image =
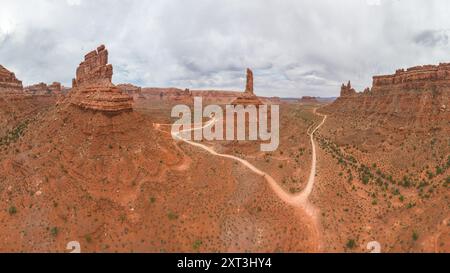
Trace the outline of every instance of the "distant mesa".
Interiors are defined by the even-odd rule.
[[[319,102],[319,101],[316,97],[308,96],[304,96],[298,101],[302,104],[318,104]]]
[[[118,84],[117,86],[122,92],[131,96],[135,99],[138,99],[145,98],[142,93],[142,88],[138,86],[136,86],[132,84]]]
[[[406,69],[398,69],[395,74],[389,75],[374,76],[373,81],[372,88],[367,88],[361,93],[357,93],[351,86],[350,80],[346,85],[343,84],[341,88],[341,97],[368,94],[390,94],[407,91],[425,91],[435,89],[450,88],[450,63],[442,63],[438,65],[431,65],[417,66]]]
[[[53,82],[52,84],[48,85],[45,83],[40,82],[42,83],[35,84],[24,88],[25,93],[31,95],[61,95],[62,93],[63,88],[60,82]]]
[[[449,107],[450,103],[450,64],[446,63],[442,63],[438,65],[429,65],[412,67],[407,69],[398,69],[394,75],[373,76],[373,81],[372,88],[367,88],[362,92],[358,92],[352,87],[350,82],[341,86],[341,91],[340,96],[334,103],[322,109],[325,112],[353,116],[381,116],[410,123],[412,127],[425,127],[432,121],[437,123],[449,121],[450,115]]]
[[[258,106],[263,104],[259,99],[254,93],[253,84],[253,73],[251,69],[247,68],[246,87],[245,92],[237,97],[231,104],[236,106],[237,105],[241,105],[245,106],[252,105]]]
[[[84,109],[89,109],[99,111],[115,113],[125,111],[131,111],[132,107],[133,99],[130,95],[122,93],[121,89],[112,84],[113,68],[111,64],[108,64],[108,52],[104,45],[100,45],[97,49],[90,52],[86,55],[84,60],[77,69],[76,73],[76,77],[72,82],[72,89],[70,97],[71,104],[78,106]]]

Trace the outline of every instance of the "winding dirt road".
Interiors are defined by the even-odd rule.
[[[195,142],[180,137],[180,133],[199,130],[202,130],[214,124],[219,120],[213,118],[204,125],[200,127],[181,131],[177,133],[173,133],[172,136],[176,139],[178,139],[188,144],[202,149],[215,156],[226,158],[239,162],[253,172],[263,177],[269,184],[278,197],[285,202],[290,205],[302,208],[312,217],[315,217],[314,209],[311,204],[308,203],[308,198],[313,190],[316,173],[316,161],[317,163],[316,148],[314,138],[314,134],[325,122],[327,117],[328,116],[316,113],[316,109],[314,109],[314,113],[323,117],[322,122],[310,132],[309,131],[313,128],[314,124],[308,129],[312,147],[312,158],[310,174],[306,187],[299,194],[292,194],[288,193],[267,173],[259,169],[246,160],[232,155],[218,153],[208,146]],[[164,124],[154,124],[159,127]]]

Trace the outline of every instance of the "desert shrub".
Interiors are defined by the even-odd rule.
[[[178,215],[177,214],[173,212],[169,212],[168,215],[169,220],[174,220],[178,219]]]
[[[15,206],[11,206],[8,210],[9,214],[12,215],[16,214],[17,212],[17,208]]]
[[[200,240],[196,240],[193,244],[193,248],[194,250],[198,250],[202,244],[202,241]]]
[[[418,231],[413,231],[412,238],[414,241],[417,241],[419,237],[418,233],[416,232]]]
[[[353,239],[349,239],[346,244],[346,247],[350,249],[352,249],[356,247],[356,241]]]
[[[50,230],[50,234],[55,237],[58,235],[59,231],[57,227],[52,227]]]
[[[370,178],[367,174],[363,174],[362,179],[363,184],[366,184],[364,185],[368,184]]]

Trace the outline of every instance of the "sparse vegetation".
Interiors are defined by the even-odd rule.
[[[24,121],[18,125],[13,129],[6,132],[6,135],[1,138],[0,139],[0,146],[4,146],[3,145],[7,146],[17,141],[20,137],[24,135],[24,133],[28,126],[30,122],[31,121],[27,120],[25,121]]]
[[[195,251],[199,250],[200,246],[201,248],[202,242],[201,240],[196,240],[193,244],[193,248]]]
[[[17,208],[14,206],[10,206],[12,207],[9,207],[8,211],[10,215],[15,215],[17,212]]]
[[[91,243],[92,242],[92,238],[91,235],[87,234],[89,235],[85,235],[85,239],[87,243]]]
[[[168,215],[169,220],[174,220],[178,219],[178,215],[177,214],[173,212],[169,212]]]
[[[348,249],[352,249],[356,247],[356,241],[353,239],[349,239],[346,244],[346,246]]]
[[[59,231],[58,227],[52,227],[50,230],[50,234],[54,237],[56,237],[58,235]]]

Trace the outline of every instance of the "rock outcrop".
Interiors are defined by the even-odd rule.
[[[61,83],[57,82],[53,82],[52,84],[48,85],[46,83],[40,82],[42,83],[35,84],[24,88],[25,93],[31,95],[60,95],[62,90],[62,88]]]
[[[407,69],[398,69],[395,74],[389,75],[377,76],[373,77],[373,86],[372,91],[381,93],[384,92],[390,92],[390,93],[401,90],[405,90],[409,91],[416,90],[428,90],[440,88],[450,88],[450,63],[442,63],[438,65],[429,65],[412,67]]]
[[[348,85],[342,84],[341,89],[340,96],[343,97],[351,96],[356,95],[357,92],[356,91],[353,87],[352,89],[351,83],[349,80],[347,84]]]
[[[306,96],[304,96],[298,101],[302,104],[315,104],[319,103],[319,102],[316,97]]]
[[[333,103],[322,110],[325,112],[348,116],[369,117],[373,118],[380,117],[383,122],[396,120],[404,124],[408,124],[412,127],[428,127],[432,121],[437,126],[447,123],[450,119],[450,112],[448,107],[450,104],[450,64],[441,64],[437,66],[433,65],[419,66],[406,69],[397,70],[395,74],[382,76],[373,76],[373,88],[367,88],[362,92],[356,92],[351,86],[350,82],[346,85],[342,85],[340,97]]]
[[[111,64],[108,64],[108,52],[103,44],[96,49],[90,52],[86,55],[84,60],[77,69],[76,74],[76,78],[72,80],[71,103],[85,109],[89,109],[99,111],[115,113],[125,111],[132,111],[132,106],[133,98],[127,94],[123,94],[121,90],[112,83],[113,68]]]
[[[136,86],[132,84],[118,84],[117,87],[121,89],[123,93],[127,94],[133,97],[134,100],[143,99],[147,98],[143,95],[142,88],[138,86]]]
[[[13,72],[11,72],[1,65],[0,66],[0,95],[3,96],[7,96],[11,98],[14,98],[18,96],[22,96],[24,95],[22,81],[18,80]]]
[[[247,72],[247,76],[246,87],[245,92],[236,98],[231,104],[234,105],[245,105],[243,106],[254,105],[258,107],[258,106],[263,104],[258,97],[254,94],[253,83],[253,72],[248,67]]]
[[[254,93],[253,80],[253,73],[251,69],[247,68],[246,86],[245,92],[253,94]]]

